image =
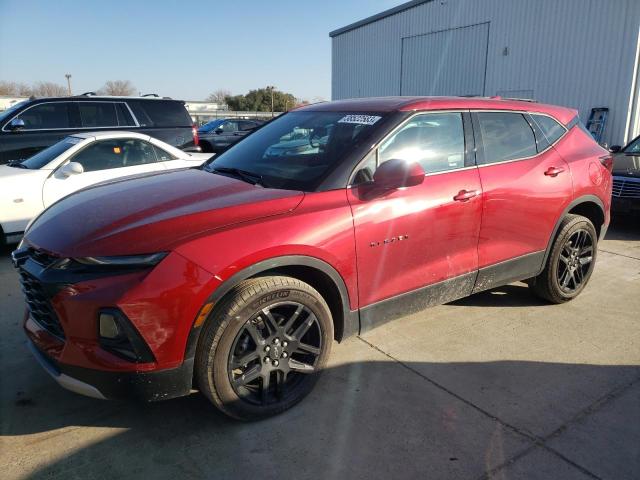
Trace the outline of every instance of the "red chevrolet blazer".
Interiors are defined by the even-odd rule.
[[[225,413],[238,419],[255,419],[281,412],[300,401],[312,388],[329,355],[331,344],[403,315],[515,281],[526,280],[534,293],[555,304],[571,300],[584,289],[594,269],[598,242],[609,224],[612,157],[582,128],[574,109],[496,98],[390,97],[337,101],[308,106],[280,116],[249,135],[203,167],[114,181],[80,191],[54,204],[33,221],[13,257],[28,304],[24,326],[32,353],[59,383],[72,391],[99,398],[135,397],[153,401],[186,395],[195,387]]]

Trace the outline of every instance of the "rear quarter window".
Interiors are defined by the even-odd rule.
[[[177,101],[147,100],[149,101],[140,101],[128,102],[141,127],[191,127],[192,123],[191,119],[183,104]]]
[[[529,114],[542,133],[546,142],[546,146],[555,144],[564,134],[566,130],[561,124],[549,116],[537,114]]]

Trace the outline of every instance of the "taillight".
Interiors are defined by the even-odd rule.
[[[199,136],[197,128],[194,124],[192,127],[192,132],[194,144],[196,146],[200,145],[199,144]]]
[[[599,157],[599,159],[602,165],[610,172],[612,172],[613,168],[613,156],[609,154],[610,155],[606,155]]]

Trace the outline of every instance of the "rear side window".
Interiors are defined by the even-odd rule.
[[[36,105],[22,112],[17,118],[22,119],[25,124],[25,129],[29,130],[42,129],[55,129],[70,128],[69,111],[69,106],[68,102],[52,102],[50,103],[44,103]]]
[[[118,126],[135,126],[135,123],[127,107],[124,103],[116,103],[116,112],[118,119]]]
[[[533,130],[523,115],[519,113],[493,112],[477,112],[477,117],[479,122],[482,138],[484,154],[484,163],[494,163],[530,157],[537,154],[536,142]]]
[[[108,102],[78,102],[78,106],[80,113],[82,125],[84,127],[114,127],[118,126],[115,104]]]
[[[177,157],[154,145],[153,147],[155,151],[158,160],[161,161],[166,161],[175,160],[178,158]]]
[[[545,147],[553,144],[562,137],[565,132],[564,127],[559,123],[549,116],[536,114],[530,114],[531,117],[543,134],[546,145]]]
[[[147,100],[149,101],[132,101],[128,103],[141,126],[145,127],[191,127],[193,123],[183,104],[177,101]]]

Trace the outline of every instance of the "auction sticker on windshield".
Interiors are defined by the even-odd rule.
[[[378,116],[362,115],[350,114],[352,115],[347,115],[338,121],[338,123],[358,124],[365,125],[372,125],[376,123],[382,117]]]

